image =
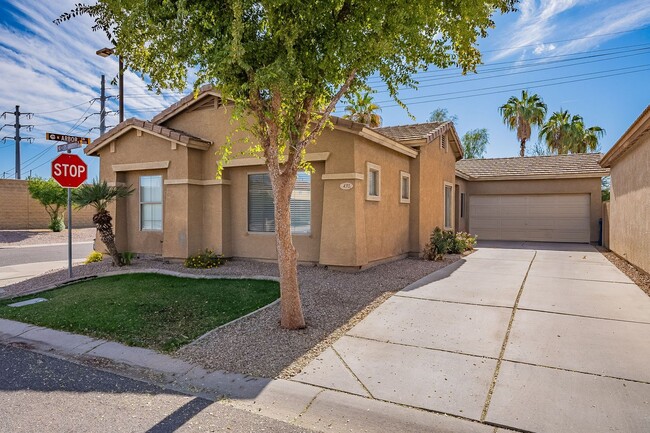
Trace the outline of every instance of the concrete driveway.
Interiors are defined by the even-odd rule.
[[[419,408],[448,416],[482,431],[501,431],[497,427],[529,432],[650,432],[650,298],[590,245],[529,243],[483,243],[477,251],[466,258],[408,287],[385,302],[304,369],[294,380],[381,401]]]

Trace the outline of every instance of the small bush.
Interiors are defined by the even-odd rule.
[[[464,232],[455,233],[451,230],[443,230],[436,226],[430,237],[430,242],[424,247],[423,255],[426,260],[442,260],[445,254],[459,254],[473,249],[476,243],[476,237]]]
[[[103,254],[101,253],[96,251],[92,251],[88,256],[83,264],[87,264],[97,262],[101,262],[103,259]]]
[[[52,217],[48,226],[48,228],[54,232],[60,232],[64,230],[65,228],[64,218],[62,216],[58,215],[56,217]]]
[[[222,265],[225,261],[223,258],[223,256],[215,253],[209,249],[205,250],[193,256],[187,258],[184,263],[185,267],[189,268],[204,269],[215,268]]]
[[[126,251],[128,252],[125,252],[121,253],[121,258],[124,265],[131,265],[133,258],[135,258],[135,253]]]

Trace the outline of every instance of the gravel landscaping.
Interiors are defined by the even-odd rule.
[[[68,231],[64,230],[60,232],[53,232],[50,230],[0,230],[0,248],[10,246],[24,246],[50,244],[63,243],[67,243],[68,239]],[[96,228],[81,228],[72,230],[73,242],[85,242],[94,240],[96,232]]]
[[[307,325],[306,329],[295,331],[282,330],[279,325],[280,305],[276,304],[241,320],[217,329],[195,342],[180,349],[174,355],[191,362],[195,362],[210,370],[224,370],[264,377],[287,378],[297,374],[303,367],[393,293],[413,282],[435,271],[460,259],[459,255],[453,255],[438,263],[412,258],[400,260],[376,266],[361,272],[352,273],[336,271],[317,266],[299,266],[299,275],[303,305]],[[141,257],[126,269],[160,269],[193,274],[203,274],[231,276],[278,276],[277,264],[240,260],[230,261],[220,268],[205,270],[187,269],[180,263],[153,257]],[[67,277],[67,270],[62,270],[47,274],[3,288],[6,292],[3,296],[17,296],[32,292],[38,288],[64,283]],[[107,259],[99,263],[77,266],[73,269],[75,277],[89,276],[116,270]]]
[[[599,247],[599,251],[612,263],[625,274],[647,294],[650,296],[650,274],[646,273],[632,265],[629,262],[607,249]]]

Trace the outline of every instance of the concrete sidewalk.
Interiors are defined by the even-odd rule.
[[[516,431],[537,432],[598,432],[603,431],[650,432],[650,299],[620,271],[590,245],[520,243],[511,248],[503,243],[492,248],[482,247],[462,261],[439,271],[399,292],[374,311],[303,370],[292,380],[364,397],[448,415],[450,419],[478,422],[480,426],[505,427]]]
[[[0,267],[0,298],[3,292],[1,288],[13,284],[44,274],[44,273],[67,268],[68,264],[68,260],[60,260],[58,261],[42,262],[4,266]],[[73,266],[83,263],[84,259],[73,259]]]

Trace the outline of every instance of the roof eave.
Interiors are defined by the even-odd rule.
[[[208,141],[197,140],[189,137],[187,140],[179,139],[175,139],[156,132],[136,125],[130,124],[123,127],[120,131],[113,135],[107,137],[103,139],[100,137],[100,141],[96,144],[94,143],[84,149],[84,154],[91,156],[95,156],[99,150],[103,148],[132,130],[138,130],[157,137],[163,140],[175,143],[182,146],[202,150],[207,150],[213,144]]]
[[[542,180],[565,179],[603,178],[601,177],[609,175],[609,170],[603,170],[598,172],[580,173],[559,174],[531,175],[513,175],[491,176],[472,176],[466,175],[470,181],[488,181],[511,180]],[[459,172],[457,169],[457,176]]]

